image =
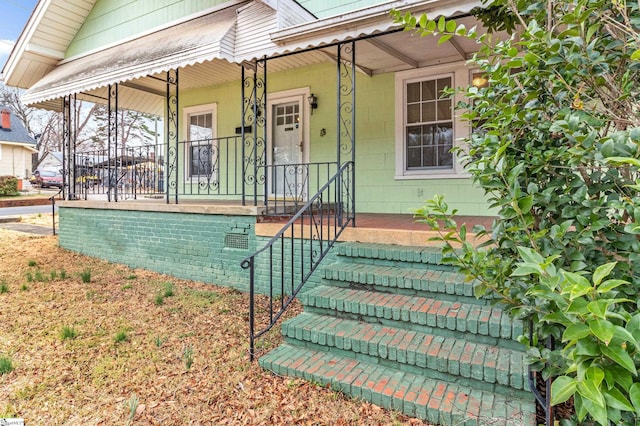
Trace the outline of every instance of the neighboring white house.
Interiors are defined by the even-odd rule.
[[[32,154],[37,153],[36,146],[36,141],[30,136],[22,123],[8,107],[0,105],[0,175],[8,175],[17,177],[20,179],[28,178],[31,174],[32,166]]]
[[[63,169],[63,153],[59,151],[47,151],[37,164],[36,167],[37,170],[48,170],[58,172]]]

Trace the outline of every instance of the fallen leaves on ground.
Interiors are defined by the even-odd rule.
[[[424,424],[299,379],[278,377],[248,361],[248,295],[232,289],[183,280],[143,270],[135,270],[58,248],[56,237],[36,237],[0,229],[0,355],[11,359],[14,370],[0,376],[0,417],[22,417],[27,425],[107,425],[118,424],[162,425],[203,424],[228,425],[350,425]],[[277,327],[260,344],[260,350],[266,352],[282,341]]]
[[[37,213],[39,214],[26,215],[20,217],[20,223],[49,227],[53,226],[54,219],[56,227],[58,226],[58,214],[53,215],[52,213]]]

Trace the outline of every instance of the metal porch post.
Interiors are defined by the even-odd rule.
[[[63,198],[70,200],[76,199],[75,165],[77,130],[77,112],[76,95],[66,95],[63,99],[63,168],[62,172],[63,176]]]
[[[241,66],[241,118],[242,116],[241,125],[241,147],[242,169],[241,175],[242,177],[242,205],[245,206],[246,204],[246,182],[248,165],[246,160],[245,127],[247,124],[247,107],[245,101],[247,99],[245,95],[246,83],[245,70],[245,66]]]
[[[68,161],[70,153],[70,123],[71,119],[70,115],[70,95],[68,95],[63,97],[63,141],[62,156],[63,154],[62,163],[63,187],[63,199],[69,200],[69,188]]]
[[[243,173],[243,205],[246,205],[246,186],[253,189],[253,205],[256,206],[258,202],[258,193],[259,185],[264,185],[264,202],[265,206],[268,200],[267,193],[266,151],[267,81],[267,59],[255,61],[255,66],[252,76],[247,76],[243,66],[242,73],[242,127],[241,131],[242,139]],[[246,127],[251,126],[251,136],[247,135]],[[249,174],[251,169],[254,174]]]
[[[170,190],[174,190],[175,203],[178,204],[178,193],[179,157],[178,141],[179,133],[179,86],[178,69],[167,71],[166,84],[166,129],[165,133],[166,141],[165,168],[164,174],[166,193],[166,203],[170,204]]]
[[[111,190],[113,190],[113,199],[116,203],[118,200],[118,117],[118,83],[108,85],[107,118],[108,116],[108,133],[107,137],[108,141],[108,146],[107,151],[109,159],[108,160],[108,174],[109,180],[108,201],[111,201]],[[112,154],[112,149],[114,161],[113,168],[111,163]]]
[[[262,78],[256,82],[256,97],[254,105],[256,120],[256,184],[263,183],[264,201],[263,205],[268,206],[268,188],[269,186],[267,168],[267,118],[268,114],[267,107],[267,58],[257,61],[257,72],[262,70]],[[261,176],[259,170],[263,170]]]
[[[356,110],[355,106],[356,82],[355,41],[350,42],[342,43],[337,46],[337,148],[337,162],[338,170],[341,166],[341,155],[350,153],[352,162],[351,173],[349,177],[350,182],[345,182],[342,178],[340,184],[349,186],[347,193],[351,194],[348,201],[340,199],[341,203],[348,203],[350,213],[353,217],[352,226],[355,226],[355,136]],[[338,192],[341,198],[342,191],[338,188]]]

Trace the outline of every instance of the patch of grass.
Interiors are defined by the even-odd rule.
[[[221,299],[221,295],[215,291],[201,290],[187,290],[181,293],[180,299],[184,301],[186,305],[194,307],[201,308],[207,307],[215,303]]]
[[[64,326],[60,332],[60,337],[63,341],[64,340],[70,339],[71,340],[76,338],[78,334],[76,330],[71,326]]]
[[[156,336],[154,340],[156,347],[159,348],[161,347],[166,339],[165,339],[160,336]]]
[[[52,281],[57,279],[57,271],[53,270],[51,271],[50,272],[50,278]]]
[[[9,288],[5,281],[1,282],[0,283],[0,294],[7,293],[9,292]]]
[[[164,302],[164,297],[162,293],[157,293],[154,299],[154,304],[157,306],[159,306],[163,304]]]
[[[43,383],[38,383],[40,384],[28,385],[23,388],[16,390],[14,394],[16,398],[24,400],[31,400],[37,396],[41,392],[46,389],[46,385]]]
[[[173,283],[169,282],[167,282],[163,284],[163,295],[165,298],[174,296],[174,290]]]
[[[14,370],[14,367],[11,358],[6,356],[0,356],[0,375],[7,374]]]
[[[117,332],[114,337],[114,342],[116,343],[120,343],[128,340],[128,336],[126,331],[125,330],[121,330]]]
[[[63,280],[67,278],[67,274],[65,270],[63,269],[61,269],[60,274],[60,278],[63,279]]]
[[[25,291],[26,291],[30,288],[27,285],[23,283],[21,287],[20,286],[20,290]]]
[[[97,362],[91,373],[92,381],[95,386],[103,386],[107,383],[111,383],[124,380],[123,376],[125,372],[125,364],[112,356],[106,355],[95,361]]]
[[[91,275],[92,273],[90,268],[85,268],[80,274],[81,279],[83,283],[90,283],[91,281]]]
[[[33,276],[31,272],[28,272],[25,274],[27,282],[32,282],[34,281]]]
[[[34,260],[32,259],[28,261],[28,266],[31,267],[35,267],[37,264],[38,263]]]
[[[124,286],[123,284],[121,288],[124,290],[127,290],[132,288],[132,285],[130,284],[125,284]]]
[[[9,403],[7,403],[4,408],[0,409],[0,418],[4,419],[5,418],[16,418],[18,417],[16,409]]]
[[[129,415],[127,424],[130,424],[133,420],[139,404],[139,399],[135,393],[134,392],[129,399],[124,401],[124,404],[125,408],[129,411]]]
[[[185,364],[186,370],[190,370],[191,367],[193,363],[193,350],[192,346],[188,345],[183,349],[183,359]]]
[[[127,279],[128,280],[134,280],[138,277],[134,274],[132,274],[128,276]]]
[[[40,270],[36,270],[34,276],[34,281],[39,282],[46,282],[47,280],[46,278]]]

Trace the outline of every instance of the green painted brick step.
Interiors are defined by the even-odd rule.
[[[409,416],[420,418],[439,425],[460,425],[531,426],[535,425],[535,405],[532,398],[524,399],[487,392],[455,383],[435,380],[419,375],[351,358],[346,358],[326,352],[284,344],[259,359],[259,363],[264,368],[280,375],[295,376],[310,380],[357,398],[364,399],[382,407],[399,411]]]
[[[466,282],[464,275],[453,271],[444,271],[438,270],[409,268],[400,266],[363,264],[357,263],[343,263],[337,262],[325,267],[323,271],[326,284],[332,284],[351,283],[374,286],[373,290],[388,292],[394,291],[404,294],[416,294],[427,293],[427,294],[448,296],[448,300],[460,300],[465,299],[468,303],[487,304],[491,297],[485,297],[477,300],[474,295],[474,283]]]
[[[440,249],[435,247],[393,245],[378,243],[368,243],[347,242],[336,245],[338,255],[348,258],[351,257],[361,259],[374,259],[398,262],[405,262],[419,264],[427,264],[433,266],[441,266],[447,269],[452,269],[452,267],[443,263]]]
[[[291,344],[298,344],[310,346],[323,345],[332,350],[337,347],[346,356],[356,357],[360,354],[378,358],[387,364],[396,363],[398,368],[410,372],[421,371],[429,377],[436,378],[450,376],[450,380],[455,381],[465,380],[482,389],[487,389],[506,394],[513,393],[513,389],[524,390],[527,386],[527,371],[524,352],[447,337],[437,336],[420,332],[305,312],[289,320],[282,324],[282,332]]]
[[[317,312],[329,315],[341,315],[369,322],[380,322],[434,334],[448,335],[457,334],[474,341],[489,344],[506,345],[515,348],[520,347],[516,340],[523,332],[523,325],[521,321],[512,319],[499,308],[479,305],[398,294],[374,292],[354,289],[320,285],[299,296],[306,311]]]

